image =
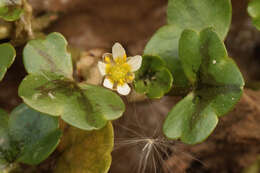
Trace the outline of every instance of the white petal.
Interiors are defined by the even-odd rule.
[[[122,95],[128,95],[130,93],[131,89],[127,83],[123,84],[125,85],[118,85],[117,88],[117,92]]]
[[[103,76],[107,73],[105,73],[106,69],[106,64],[100,61],[98,63],[98,68],[102,76]]]
[[[122,58],[126,56],[126,54],[125,50],[120,43],[115,43],[112,48],[112,54],[114,59],[118,58]]]
[[[113,88],[113,84],[109,79],[105,78],[103,84],[104,87],[111,89]]]
[[[129,61],[128,59],[127,64],[129,64],[131,67],[131,71],[134,72],[136,71],[141,67],[142,63],[142,56],[138,55],[137,56],[131,57],[129,57]]]

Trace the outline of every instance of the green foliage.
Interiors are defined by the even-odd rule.
[[[121,116],[124,109],[124,105],[122,101],[119,96],[108,90],[101,87],[84,84],[78,84],[70,80],[52,73],[44,73],[43,75],[35,74],[31,74],[26,77],[20,85],[19,90],[19,95],[23,98],[24,102],[28,104],[37,110],[55,116],[60,116],[63,120],[72,125],[82,129],[89,130],[98,129],[104,127],[108,119],[109,120],[113,120]]]
[[[24,65],[26,69],[29,74],[33,73],[34,74],[41,74],[44,72],[51,72],[68,78],[72,78],[73,68],[72,61],[70,53],[67,52],[67,42],[66,40],[61,34],[57,33],[51,33],[44,39],[42,39],[32,40],[28,42],[24,49],[23,55],[24,57]]]
[[[193,87],[193,91],[175,106],[169,113],[165,121],[163,129],[165,134],[168,138],[174,139],[181,138],[182,141],[186,143],[193,144],[203,141],[214,129],[217,124],[219,117],[227,113],[239,100],[243,90],[244,83],[243,78],[236,64],[228,56],[223,43],[216,33],[210,28],[201,31],[199,34],[195,31],[191,30],[184,30],[180,39],[179,50],[179,55],[182,66],[186,75]]]
[[[43,40],[38,39],[29,42],[24,49],[24,60],[25,68],[29,74],[21,83],[18,92],[26,104],[41,112],[55,116],[60,116],[63,120],[72,125],[85,130],[99,129],[105,126],[108,120],[113,120],[119,117],[123,114],[125,107],[123,102],[120,97],[111,91],[101,87],[84,84],[79,84],[72,80],[72,74],[73,70],[72,68],[71,55],[66,50],[67,43],[61,34],[56,33],[52,33]]]
[[[252,17],[253,23],[259,31],[260,29],[260,0],[254,0],[250,1],[250,2],[248,6],[248,12],[251,17]]]
[[[173,82],[172,76],[168,69],[166,68],[164,62],[160,57],[154,56],[144,55],[143,57],[142,64],[141,68],[137,71],[134,84],[135,88],[136,91],[140,93],[145,94],[150,98],[160,98],[170,90],[172,85],[172,80]]]
[[[5,44],[0,44],[0,53],[1,51],[0,60],[0,82],[3,79],[5,74],[6,74],[7,70],[12,64],[14,61],[16,54],[15,50],[12,45],[8,43],[3,43]]]
[[[13,21],[18,20],[23,12],[22,5],[22,0],[0,0],[0,17],[7,21]]]
[[[79,129],[73,127],[69,127],[66,134],[62,139],[59,149],[62,154],[58,160],[57,165],[53,173],[107,173],[112,161],[111,157],[111,153],[113,148],[114,140],[114,136],[112,124],[109,121],[106,126],[100,130],[94,131],[83,131]]]
[[[61,136],[61,132],[58,128],[58,119],[38,112],[28,107],[24,104],[22,104],[12,111],[10,117],[2,111],[0,113],[0,121],[1,119],[0,127],[0,131],[1,135],[0,140],[0,160],[2,160],[6,163],[12,163],[16,161],[33,165],[39,163],[47,158],[54,150],[58,144]]]
[[[167,15],[168,19],[168,24],[176,25],[180,28],[185,29],[191,29],[199,31],[210,26],[214,28],[219,37],[220,37],[223,41],[228,31],[231,20],[231,4],[230,0],[195,0],[191,1],[183,0],[169,0],[168,5]]]
[[[157,31],[149,42],[146,46],[145,50],[145,54],[153,55],[157,55],[164,59],[166,63],[166,66],[171,72],[174,77],[174,86],[177,88],[187,88],[189,85],[188,81],[183,71],[178,55],[178,49],[179,39],[183,30],[186,29],[191,29],[199,31],[207,27],[213,26],[218,34],[223,41],[230,26],[231,18],[231,5],[230,0],[195,0],[191,1],[183,0],[169,0],[168,9],[168,25],[164,26]]]
[[[1,151],[2,150],[4,149],[5,151],[8,147],[8,113],[1,109],[0,110],[0,172],[1,170],[1,169],[5,167],[8,163],[5,159],[5,157]]]

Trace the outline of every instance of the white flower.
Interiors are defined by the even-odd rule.
[[[106,52],[103,56],[103,62],[99,61],[98,63],[98,67],[101,74],[105,77],[103,83],[104,87],[114,90],[117,90],[118,93],[122,95],[127,95],[130,93],[131,89],[128,84],[128,83],[132,83],[134,79],[134,72],[138,70],[141,66],[142,62],[142,57],[139,55],[132,57],[127,57],[126,54],[125,50],[122,46],[121,44],[117,43],[116,42],[112,48],[112,54]]]

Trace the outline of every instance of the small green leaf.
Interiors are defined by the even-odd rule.
[[[68,123],[79,128],[87,130],[99,129],[105,126],[108,120],[112,120],[116,119],[122,115],[125,109],[124,104],[120,97],[111,91],[101,87],[84,84],[78,84],[71,80],[51,73],[43,73],[43,75],[35,74],[31,74],[26,77],[22,82],[19,88],[19,95],[23,98],[24,102],[32,107],[37,110],[54,116],[61,116],[62,119]]]
[[[199,46],[199,42],[200,40],[198,35],[193,33],[195,32],[194,31],[186,30],[184,30],[181,36],[181,38],[179,42],[179,56],[181,57],[180,60],[184,71],[186,75],[190,82],[191,83],[194,85],[197,80],[197,74],[199,70],[201,63],[200,50]]]
[[[170,111],[166,120],[165,121],[163,128],[165,134],[168,138],[173,139],[181,138],[182,141],[186,143],[191,144],[197,143],[202,141],[207,138],[214,129],[217,124],[218,120],[217,116],[213,109],[209,106],[204,106],[201,99],[193,93],[191,93],[182,100]]]
[[[248,12],[251,17],[252,17],[253,23],[259,31],[260,29],[260,0],[254,0],[250,1],[250,2],[248,6]]]
[[[72,77],[73,70],[72,65],[71,55],[66,51],[67,43],[64,37],[60,34],[56,33],[52,33],[43,40],[39,39],[31,41],[27,44],[24,50],[24,61],[25,67],[29,75],[24,79],[19,88],[19,95],[21,96],[25,103],[37,110],[44,113],[55,116],[61,116],[62,119],[68,123],[79,128],[87,130],[99,129],[105,126],[108,120],[113,120],[121,116],[124,110],[124,104],[119,96],[112,92],[101,87],[82,84],[77,84]]]
[[[164,26],[157,31],[148,43],[145,48],[144,53],[150,55],[155,55],[159,56],[166,61],[166,67],[170,70],[173,76],[174,81],[173,82],[175,89],[182,88],[189,88],[189,83],[187,77],[190,79],[191,76],[185,76],[183,69],[182,69],[178,51],[179,41],[181,34],[184,29],[192,29],[198,31],[198,32],[203,29],[212,26],[216,29],[216,31],[222,40],[224,40],[229,28],[231,20],[231,5],[230,0],[194,0],[190,1],[184,0],[169,0],[168,7],[168,25]]]
[[[90,132],[81,130],[73,127],[68,127],[70,128],[66,131],[66,135],[62,138],[60,150],[61,150],[62,154],[58,160],[57,164],[54,170],[54,173],[107,173],[110,167],[112,159],[111,158],[111,153],[113,148],[114,140],[114,136],[112,124],[109,122],[105,127],[97,131],[92,131]]]
[[[187,87],[189,83],[185,75],[181,66],[181,64],[178,57],[178,41],[182,31],[183,30],[178,27],[173,25],[166,25],[159,29],[145,47],[144,54],[151,55],[159,56],[160,57],[166,62],[166,66],[170,71],[172,74],[173,77],[174,75],[173,82],[175,87]]]
[[[23,12],[22,5],[22,0],[0,0],[0,17],[7,21],[13,21],[18,20]]]
[[[207,138],[214,129],[217,124],[219,117],[230,111],[239,100],[242,94],[244,83],[243,78],[238,68],[231,58],[229,58],[223,43],[215,32],[210,28],[208,28],[199,33],[191,30],[185,30],[182,34],[180,41],[180,56],[183,68],[192,85],[193,83],[194,90],[174,107],[170,112],[164,123],[164,132],[167,137],[173,139],[181,138],[182,141],[186,143],[193,144],[201,142]]]
[[[0,145],[0,150],[3,156],[4,160],[10,163],[16,161],[24,163],[33,165],[38,164],[49,156],[54,150],[57,146],[59,142],[61,136],[61,132],[58,128],[58,118],[52,117],[41,113],[31,109],[24,104],[21,104],[11,113],[9,121],[5,123],[9,126],[7,127],[0,124],[0,128],[6,128],[7,135],[6,139],[1,138],[2,142]],[[4,143],[9,145],[4,145]],[[7,140],[7,142],[4,141]]]
[[[11,66],[14,61],[16,54],[15,50],[12,45],[8,43],[3,43],[5,44],[0,44],[0,53],[1,51],[0,60],[0,82],[4,77],[5,73],[6,73],[8,68]]]
[[[49,156],[54,150],[58,144],[61,136],[61,132],[58,128],[58,118],[52,117],[41,113],[31,109],[24,104],[22,104],[15,109],[11,114],[9,122],[9,132],[11,139],[12,139],[19,143],[22,147],[21,153],[19,154],[18,161],[29,164],[38,164]]]
[[[168,19],[168,24],[176,25],[184,29],[192,29],[198,31],[198,32],[205,28],[209,27],[213,27],[220,38],[223,40],[227,34],[231,21],[231,4],[230,0],[194,0],[190,1],[184,0],[169,0],[168,5],[167,15]]]
[[[57,33],[51,33],[44,39],[39,39],[33,40],[28,42],[24,49],[23,55],[24,57],[24,64],[26,69],[28,73],[35,73],[40,74],[46,71],[48,72],[52,72],[63,76],[68,78],[72,78],[73,69],[71,55],[67,51],[67,42],[66,40],[61,34]]]
[[[141,67],[136,74],[136,77],[134,82],[135,90],[140,93],[145,94],[150,98],[160,98],[170,90],[172,85],[172,80],[173,82],[172,76],[168,69],[165,67],[165,63],[164,62],[160,57],[154,56],[144,55],[143,58],[142,65]]]

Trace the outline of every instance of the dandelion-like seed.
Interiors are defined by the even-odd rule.
[[[125,50],[122,46],[121,44],[117,43],[116,42],[112,48],[112,54],[106,52],[103,56],[103,62],[99,61],[98,63],[98,67],[101,74],[101,75],[105,77],[104,79],[103,86],[110,89],[115,90],[120,94],[123,95],[127,95],[130,93],[131,89],[128,84],[133,82],[135,75],[134,77],[134,72],[138,70],[141,66],[142,62],[142,57],[139,55],[132,57],[127,57],[126,54]]]
[[[152,101],[148,100],[144,102],[136,104],[136,103],[129,104],[124,117],[121,119],[114,122],[115,136],[115,147],[113,153],[113,160],[111,170],[111,172],[138,173],[172,173],[185,171],[188,165],[186,163],[195,161],[200,163],[203,165],[199,160],[192,156],[188,146],[178,141],[168,139],[163,135],[162,128],[164,118],[163,114],[169,110],[165,103],[167,102],[174,101],[169,97],[159,101]]]
[[[132,165],[135,166],[134,172],[139,173],[153,172],[154,173],[164,172],[166,173],[170,172],[169,169],[166,164],[166,160],[170,157],[169,149],[172,148],[175,142],[173,141],[168,140],[163,137],[159,136],[156,136],[159,134],[155,134],[155,135],[151,137],[139,135],[141,134],[139,133],[134,130],[124,126],[120,126],[122,128],[128,132],[132,133],[132,134],[137,137],[125,139],[117,139],[116,142],[116,146],[115,150],[119,149],[120,148],[125,147],[129,148],[129,152],[132,149],[137,152],[138,156],[136,159],[139,160],[138,164]]]

